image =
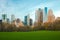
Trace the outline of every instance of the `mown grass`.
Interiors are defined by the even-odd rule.
[[[36,31],[34,32],[0,32],[0,40],[60,40],[60,31]]]

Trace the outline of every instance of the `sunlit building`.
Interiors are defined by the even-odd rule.
[[[57,17],[56,20],[60,20],[60,17]]]
[[[55,21],[55,17],[52,10],[50,9],[49,8],[48,15],[48,22],[54,22]]]
[[[24,26],[24,25],[20,19],[18,19],[20,18],[16,19],[15,24],[17,27],[20,27]]]
[[[11,15],[11,24],[15,19],[15,15]]]
[[[43,24],[43,10],[39,8],[40,9],[36,10],[35,15],[35,21],[36,25],[34,26],[37,26],[41,24],[42,22]]]
[[[27,25],[30,26],[30,15],[28,13],[27,18]]]

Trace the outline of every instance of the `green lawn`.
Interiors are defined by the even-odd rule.
[[[0,32],[0,40],[60,40],[60,31],[37,31],[35,32]]]

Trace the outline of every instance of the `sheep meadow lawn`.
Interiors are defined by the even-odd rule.
[[[60,40],[60,31],[34,31],[32,32],[0,32],[0,40]]]

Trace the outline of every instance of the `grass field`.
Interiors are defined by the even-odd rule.
[[[37,31],[35,32],[0,32],[0,40],[60,40],[60,31]]]

